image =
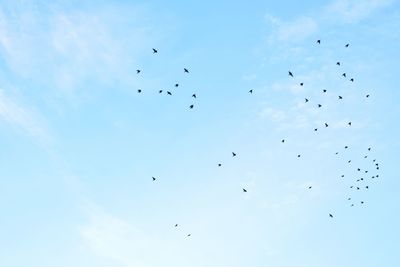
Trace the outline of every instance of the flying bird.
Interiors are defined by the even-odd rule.
[[[152,177],[152,180],[155,181],[157,179],[154,177]]]
[[[288,75],[292,77],[293,77],[293,75],[291,71],[288,71]]]
[[[350,122],[348,122],[348,125],[351,126],[353,124]]]
[[[281,142],[284,143],[285,141],[285,139],[282,139]]]
[[[313,186],[309,186],[308,189],[311,189],[312,187]]]
[[[252,88],[250,91],[249,89],[249,93],[252,94],[253,92]]]
[[[339,99],[343,99],[343,97],[339,95],[338,98]]]
[[[246,193],[248,191],[246,189],[242,188],[243,192]]]
[[[346,48],[349,47],[349,44],[346,44],[345,46]]]
[[[342,76],[345,77],[346,77],[346,73],[343,73]]]
[[[192,109],[193,109],[194,105],[190,105],[189,108]]]
[[[315,128],[314,131],[318,131],[318,128]]]
[[[153,54],[155,53],[159,53],[158,52],[156,49],[152,48],[153,52]]]
[[[163,91],[164,90],[159,90],[159,93],[162,93]]]
[[[300,155],[299,153],[297,156],[298,158],[302,156]]]
[[[354,82],[354,78],[351,78],[350,81],[353,82]]]
[[[188,69],[184,68],[184,72],[186,73],[189,73]]]
[[[326,93],[328,91],[325,89],[323,89],[323,93]]]
[[[220,163],[219,162],[218,167],[221,167],[223,165]]]
[[[317,40],[317,43],[320,44],[321,42],[321,40]]]
[[[305,99],[305,103],[309,102],[309,101],[306,97]]]
[[[333,215],[331,214],[328,215],[332,218],[333,218]]]
[[[302,82],[301,81],[300,86],[303,86],[305,84]]]
[[[342,64],[339,62],[337,62],[336,65],[340,66]]]
[[[169,91],[167,91],[167,95],[171,95],[173,94]]]
[[[232,157],[235,157],[236,155],[236,153],[232,152]]]
[[[138,89],[137,92],[140,93],[141,93],[142,90]]]
[[[193,98],[197,98],[196,94],[193,94],[192,96]]]
[[[176,82],[175,87],[178,87],[180,85],[177,83]]]
[[[326,122],[325,125],[325,127],[328,127],[329,126]]]
[[[177,224],[173,225],[176,227],[179,225]]]
[[[138,74],[142,71],[138,69],[136,71],[137,75]]]
[[[369,98],[371,96],[368,94],[367,93],[366,98]]]
[[[321,108],[323,106],[320,104],[318,104],[318,108]]]

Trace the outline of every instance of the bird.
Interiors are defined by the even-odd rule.
[[[193,94],[192,96],[193,98],[197,98],[196,94]]]
[[[343,99],[343,97],[339,95],[338,97],[339,99]]]
[[[138,74],[142,71],[138,69],[136,71],[137,75]]]
[[[345,175],[341,175],[342,179]]]
[[[152,177],[152,180],[155,181],[157,179],[154,177]]]
[[[367,156],[367,155],[363,157],[365,158],[369,157]]]
[[[159,90],[159,93],[162,93],[163,91],[164,90]]]
[[[353,205],[355,204],[351,204],[351,207],[355,206]]]
[[[331,214],[328,215],[332,218],[333,218],[333,215]]]
[[[337,62],[336,65],[340,66],[342,64],[339,62]]]
[[[218,167],[221,167],[223,165],[220,163],[219,162]]]
[[[325,127],[328,127],[329,126],[326,122],[325,125]]]
[[[349,47],[349,44],[346,44],[345,46],[346,48]]]
[[[361,171],[360,167],[359,169],[358,167],[357,171]]]
[[[320,104],[318,104],[318,108],[321,108],[323,106]]]
[[[318,131],[318,128],[314,128],[314,131]]]
[[[299,153],[297,156],[298,158],[302,156],[300,155]]]
[[[141,93],[142,90],[138,89],[137,92],[140,93]]]
[[[189,73],[188,69],[184,68],[184,72],[186,73]]]
[[[351,198],[348,198],[348,200],[351,200]]]
[[[232,152],[232,157],[235,157],[236,155],[236,153]]]
[[[369,98],[371,96],[368,94],[367,93],[366,98]]]
[[[175,224],[174,227],[177,227],[178,225],[179,224]]]
[[[293,77],[293,75],[291,71],[288,71],[288,75],[292,77]]]
[[[194,105],[193,104],[188,107],[191,109],[193,109]]]
[[[300,86],[303,86],[305,84],[302,82],[301,81]]]
[[[312,187],[313,186],[309,186],[308,189],[311,189]]]
[[[345,77],[346,77],[346,73],[343,73],[342,76]]]
[[[285,141],[285,139],[282,139],[281,142],[284,143]]]
[[[364,187],[367,189],[369,189],[369,186]]]
[[[190,237],[191,235],[192,234],[188,234],[187,237]]]
[[[349,147],[347,146],[343,147],[346,149]]]
[[[305,103],[309,102],[309,101],[306,97],[305,99]]]
[[[176,82],[175,87],[178,87],[180,85],[177,83]]]
[[[246,193],[248,191],[246,189],[242,188],[243,192]]]
[[[328,91],[325,89],[323,89],[323,93],[326,93]]]
[[[321,42],[321,40],[318,39],[317,42],[319,45]]]
[[[369,147],[368,150],[369,152],[371,149],[371,147]]]
[[[250,91],[249,89],[249,93],[252,94],[253,92],[252,88]]]
[[[357,190],[361,189],[358,187],[357,187],[356,186]]]
[[[353,124],[350,122],[348,122],[348,125],[351,126]]]
[[[159,53],[158,52],[156,49],[152,48],[153,52],[153,54],[155,53]]]
[[[361,201],[361,204],[364,204],[364,201]]]
[[[171,95],[173,94],[169,91],[167,91],[167,95]]]
[[[348,163],[351,163],[351,160],[348,160]]]
[[[350,81],[353,82],[354,82],[354,78],[351,78]]]

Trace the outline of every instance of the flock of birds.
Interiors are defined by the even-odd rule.
[[[375,170],[375,174],[371,175],[368,169],[363,170],[359,167],[354,169],[355,171],[354,176],[359,175],[363,172],[363,177],[358,178],[354,180],[355,184],[351,185],[350,188],[356,191],[361,190],[367,190],[371,187],[368,183],[369,179],[379,178],[378,172],[380,165],[374,158],[371,165]],[[373,149],[369,147],[365,149],[367,152],[362,156],[365,160],[369,157],[368,153]],[[350,201],[350,206],[353,207],[356,203],[352,201],[353,197],[349,196],[346,200]],[[294,78],[295,76],[294,71],[288,70],[288,76]],[[190,74],[188,68],[183,68],[183,72],[186,74]],[[304,102],[307,103],[311,102],[309,97],[304,98]],[[347,78],[346,71],[341,74],[342,78]],[[324,122],[323,126],[328,129],[329,125],[328,122]],[[339,101],[343,99],[343,95],[338,95],[337,100]],[[242,193],[247,193],[248,189],[242,187]],[[152,47],[153,54],[157,54],[158,50]],[[340,67],[343,64],[337,60],[336,65]],[[318,103],[316,105],[317,108],[322,108],[322,104]],[[235,152],[231,152],[233,157],[237,157],[237,154]],[[192,93],[192,98],[197,98],[196,93]],[[189,109],[194,109],[194,104],[189,105]],[[352,126],[352,122],[350,120],[347,124],[349,127]],[[328,213],[330,218],[334,218],[333,213]],[[137,69],[135,73],[140,74],[142,70]],[[321,94],[327,93],[327,89],[323,89]],[[172,95],[172,91],[166,91],[167,95]],[[321,40],[317,40],[316,42],[319,46],[321,44]],[[156,177],[152,177],[152,181],[154,182],[158,179]],[[347,48],[351,45],[347,43],[343,46]],[[344,146],[345,150],[350,149],[348,145]],[[304,82],[300,82],[299,85],[304,87]],[[253,89],[248,91],[249,94],[253,94]],[[222,168],[222,163],[218,163],[217,166]],[[281,143],[285,143],[286,139],[281,139]],[[311,191],[312,187],[310,184],[307,188]],[[364,204],[364,200],[360,200],[360,204],[363,205]],[[366,94],[365,97],[369,98],[371,94]],[[313,131],[317,132],[319,128],[314,128]],[[350,78],[349,81],[354,82],[354,78]],[[297,154],[297,158],[301,158],[301,154]],[[353,161],[349,160],[348,159],[347,163],[349,164]],[[177,87],[180,85],[177,83],[173,86]],[[341,178],[343,178],[346,176],[342,173]],[[174,227],[178,227],[179,225],[175,223]],[[137,92],[140,93],[143,91],[139,89]],[[164,90],[159,90],[160,95]],[[338,150],[335,155],[339,154]],[[190,232],[187,237],[191,236]]]

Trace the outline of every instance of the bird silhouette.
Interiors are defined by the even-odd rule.
[[[351,163],[351,160],[348,160],[348,163]]]
[[[171,95],[173,94],[169,91],[167,91],[167,95]]]
[[[281,142],[284,143],[285,141],[285,139],[282,139]]]
[[[194,105],[190,105],[189,108],[192,109],[193,109]]]
[[[155,53],[159,53],[158,52],[156,49],[152,48],[153,52],[153,54]]]
[[[349,44],[346,44],[345,46],[346,48],[349,47]]]
[[[190,237],[191,235],[192,234],[188,234],[187,237]]]
[[[136,71],[137,75],[138,74],[142,71],[138,69]]]
[[[309,102],[309,101],[306,97],[305,99],[305,103]]]
[[[300,155],[299,153],[297,156],[298,158],[302,156]]]
[[[138,89],[137,92],[140,93],[141,93],[142,90]]]
[[[366,98],[369,98],[371,96],[368,94],[367,93]]]
[[[328,127],[329,126],[326,122],[325,125],[325,127]]]
[[[368,150],[369,152],[371,149],[371,147],[369,147]]]
[[[321,40],[317,40],[317,43],[320,44],[321,42]]]
[[[252,88],[250,91],[249,89],[249,93],[252,94],[253,92]]]
[[[235,157],[236,155],[236,153],[232,152],[232,157]]]
[[[351,78],[350,81],[353,82],[354,82],[354,78]]]
[[[343,97],[339,95],[338,98],[339,99],[343,99]]]
[[[184,68],[184,72],[186,73],[189,73],[188,69]]]
[[[314,128],[314,131],[318,131],[318,128]]]
[[[328,91],[325,89],[323,89],[323,93],[326,93]]]
[[[362,204],[364,204],[364,201],[359,202]]]
[[[309,186],[308,189],[311,189],[312,187],[313,186]]]
[[[288,75],[292,77],[293,77],[293,75],[291,71],[288,71]]]
[[[340,66],[342,64],[339,62],[337,62],[336,65]]]
[[[328,215],[332,218],[333,218],[333,215],[331,214]]]
[[[342,179],[345,175],[341,175]]]
[[[176,82],[175,87],[178,87],[180,85],[177,83]]]
[[[353,124],[350,122],[348,122],[348,125],[351,126]]]
[[[248,191],[246,189],[242,188],[243,192],[246,193]]]
[[[318,104],[318,108],[321,108],[323,106],[320,104]]]
[[[301,81],[300,86],[303,86],[305,84],[302,82]]]
[[[220,163],[219,162],[218,167],[221,167],[223,165]]]
[[[342,76],[345,77],[346,77],[346,73],[343,73]]]
[[[177,227],[178,225],[179,224],[175,224],[174,227]]]
[[[162,93],[163,91],[164,90],[159,90],[159,93]]]
[[[157,179],[154,177],[152,177],[152,180],[155,181]]]
[[[193,94],[192,96],[193,98],[197,98],[196,94]]]

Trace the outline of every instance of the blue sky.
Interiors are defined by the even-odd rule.
[[[295,267],[340,266],[399,266],[400,236],[398,153],[400,146],[398,71],[400,34],[400,5],[396,0],[333,0],[329,1],[251,1],[205,1],[193,3],[186,1],[41,1],[0,1],[0,266],[150,267],[165,266],[260,266]],[[288,69],[294,73],[294,78],[288,77]],[[376,171],[373,159],[380,164]],[[349,188],[360,185],[360,190]]]

